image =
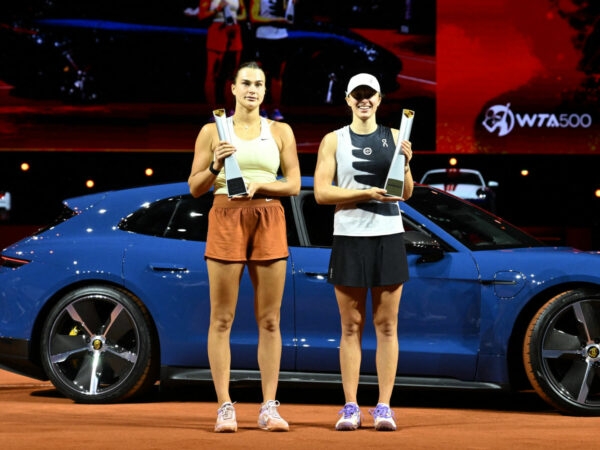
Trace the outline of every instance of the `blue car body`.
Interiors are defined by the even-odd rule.
[[[532,370],[523,359],[523,343],[536,332],[534,318],[554,297],[587,289],[583,310],[591,333],[600,333],[595,298],[600,286],[600,257],[596,253],[547,246],[478,207],[429,186],[416,186],[413,198],[401,205],[405,223],[410,279],[404,286],[399,315],[399,360],[397,384],[416,387],[503,389],[529,388],[527,373]],[[192,200],[185,182],[87,195],[64,201],[69,217],[3,250],[0,268],[0,366],[35,378],[55,380],[42,363],[44,356],[44,326],[57,304],[72,290],[103,285],[129,294],[145,311],[149,332],[138,340],[152,340],[160,367],[153,375],[164,382],[180,380],[210,380],[206,344],[210,310],[208,281],[202,236],[190,238],[190,225],[205,230],[212,194]],[[339,315],[332,285],[327,282],[333,208],[315,204],[311,178],[304,178],[302,194],[285,200],[290,251],[281,317],[282,348],[281,381],[340,382],[338,356],[340,336]],[[256,357],[257,335],[250,278],[244,273],[231,337],[232,381],[259,378]],[[550,393],[534,379],[542,397],[565,412],[595,416],[598,408],[590,382],[590,399],[554,397],[562,378],[550,361],[546,378],[552,379]],[[376,340],[369,313],[363,339],[362,383],[376,383],[375,358]],[[508,232],[488,241],[464,230],[473,221]],[[73,399],[92,402],[96,399],[88,392]],[[183,200],[203,206],[186,211]],[[121,392],[102,400],[120,401]],[[169,211],[162,213],[146,217],[149,211]],[[179,223],[178,208],[186,213]],[[50,331],[50,340],[61,332]],[[57,386],[67,396],[70,390]]]

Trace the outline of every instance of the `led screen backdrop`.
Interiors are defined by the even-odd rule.
[[[595,154],[598,150],[598,86],[600,75],[600,1],[556,0],[299,0],[284,90],[290,119],[296,127],[301,151],[316,151],[320,137],[336,123],[343,124],[349,118],[343,109],[343,95],[346,79],[359,70],[371,71],[381,78],[386,96],[382,117],[395,127],[401,107],[416,110],[413,138],[417,150],[430,153],[501,154]],[[193,0],[31,0],[7,0],[0,15],[0,150],[63,148],[53,136],[62,134],[70,150],[128,149],[127,139],[135,138],[136,150],[189,150],[195,133],[211,108],[203,104],[204,46],[207,24],[182,14],[185,8],[197,5]],[[245,53],[248,60],[252,52],[252,30],[247,27]],[[121,134],[118,138],[111,134],[117,127]]]
[[[600,74],[600,2],[577,0],[438,0],[437,59],[437,152],[494,153],[594,153],[599,151],[598,114],[598,81]]]

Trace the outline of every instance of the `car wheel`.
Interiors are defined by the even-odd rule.
[[[157,377],[158,359],[157,343],[150,325],[149,315],[135,296],[117,288],[102,286],[88,286],[68,293],[52,308],[43,326],[41,341],[41,359],[45,372],[56,388],[67,397],[81,403],[100,403],[119,402],[141,393],[154,384]]]
[[[547,302],[537,313],[528,326],[524,342],[524,363],[527,375],[535,391],[551,405],[566,414],[582,416],[600,416],[600,293],[594,290],[576,289],[559,294]]]

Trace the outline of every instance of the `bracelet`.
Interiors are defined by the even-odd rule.
[[[410,171],[410,166],[408,165],[406,165],[404,169],[404,172],[407,173]]]
[[[218,176],[220,172],[220,171],[214,168],[214,161],[211,161],[210,165],[209,166],[209,171],[216,176]]]

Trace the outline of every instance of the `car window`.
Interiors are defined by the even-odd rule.
[[[178,202],[165,229],[164,237],[184,240],[201,241],[205,241],[208,229],[208,214],[212,205],[213,199],[212,193],[194,199],[191,195],[182,197]]]
[[[208,213],[212,204],[213,197],[212,192],[195,199],[190,195],[172,197],[160,200],[139,209],[129,216],[121,221],[119,228],[125,231],[154,236],[186,240],[202,241],[206,240],[208,224]]]
[[[309,245],[316,247],[331,247],[333,239],[335,205],[322,205],[317,203],[312,192],[299,197],[301,203],[300,207],[303,215],[306,226],[306,232],[308,237]],[[405,231],[419,231],[433,237],[429,231],[424,229],[408,217],[403,214],[403,222]]]
[[[437,190],[424,187],[417,187],[407,204],[426,216],[470,249],[474,250],[544,246],[544,244],[531,236],[483,210]],[[194,198],[190,195],[176,196],[160,200],[139,209],[120,222],[119,228],[125,231],[153,236],[184,240],[205,241],[208,228],[208,215],[214,197],[210,192],[198,198]],[[304,224],[294,219],[292,199],[285,197],[281,199],[286,214],[288,246],[300,246],[299,225],[306,236],[307,245],[317,247],[331,247],[333,236],[333,222],[335,205],[321,205],[317,203],[312,192],[304,191],[301,196],[296,197],[299,210],[304,219]],[[407,214],[403,212],[403,222],[406,231],[417,230],[435,237],[430,230],[425,230]]]
[[[122,220],[118,227],[122,230],[146,235],[176,239],[198,241],[206,241],[208,226],[208,215],[213,202],[213,194],[210,192],[198,198],[187,195],[166,198],[141,208],[126,218]],[[284,196],[281,200],[285,212],[287,224],[287,239],[290,246],[300,246],[296,223],[293,216],[290,198]]]
[[[50,222],[44,226],[38,229],[33,235],[37,235],[41,234],[50,229],[64,222],[77,215],[78,213],[66,205],[63,204],[59,212],[55,218]]]
[[[317,203],[313,194],[302,196],[302,205],[301,203],[302,214],[304,218],[309,242],[311,246],[324,247],[329,247],[332,245],[333,233],[333,221],[335,205],[321,205]]]
[[[476,206],[440,191],[422,186],[415,189],[412,196],[406,203],[427,217],[470,249],[475,250],[486,250],[508,248],[539,247],[545,246],[545,244],[512,225]]]

